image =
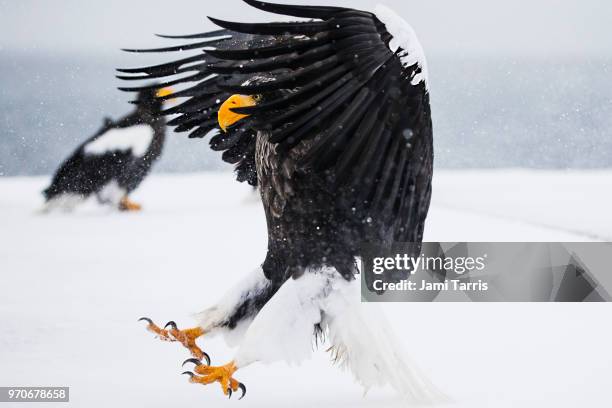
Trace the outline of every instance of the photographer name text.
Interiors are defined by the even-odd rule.
[[[447,291],[488,291],[488,283],[481,280],[467,282],[456,279],[449,279],[439,282],[432,282],[424,279],[420,281],[402,280],[398,282],[385,282],[382,280],[375,280],[373,283],[374,290],[381,291],[430,291],[434,292]]]

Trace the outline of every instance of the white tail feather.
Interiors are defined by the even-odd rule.
[[[446,399],[405,355],[400,342],[396,339],[379,306],[375,304],[364,304],[360,303],[359,280],[347,281],[332,268],[310,270],[297,279],[289,279],[265,305],[250,324],[234,360],[239,368],[255,362],[267,363],[281,360],[297,364],[312,354],[311,341],[317,324],[326,332],[337,362],[351,371],[357,380],[366,390],[373,386],[391,385],[402,397],[412,403],[427,403],[442,402]],[[211,327],[210,320],[200,323],[205,327]],[[214,315],[219,314],[223,308],[216,308]],[[210,319],[210,312],[205,312],[206,317]],[[242,293],[242,289],[235,292]]]
[[[409,358],[394,333],[378,304],[362,304],[359,300],[359,281],[348,282],[338,279],[334,284],[334,289],[326,299],[323,308],[329,339],[339,364],[352,372],[356,380],[367,390],[373,386],[391,385],[404,399],[411,403],[430,404],[448,401],[447,397],[436,388]]]

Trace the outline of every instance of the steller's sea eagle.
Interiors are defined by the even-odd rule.
[[[211,19],[221,30],[191,35],[162,37],[190,39],[195,42],[163,48],[127,51],[146,52],[198,51],[193,55],[161,65],[121,70],[124,79],[148,79],[170,77],[163,85],[192,84],[164,98],[188,98],[165,112],[179,115],[168,123],[180,132],[191,131],[190,138],[211,135],[210,144],[228,162],[236,165],[237,179],[258,186],[268,222],[268,251],[262,266],[226,294],[216,305],[198,314],[198,326],[181,331],[173,321],[162,328],[146,317],[147,327],[163,339],[180,342],[191,351],[194,370],[185,372],[193,383],[206,384],[219,382],[225,395],[247,388],[235,378],[236,370],[251,363],[281,360],[297,362],[310,354],[313,338],[324,334],[337,361],[349,369],[364,387],[389,384],[407,398],[420,401],[430,400],[439,395],[401,351],[401,346],[374,304],[361,306],[356,262],[362,243],[420,242],[430,201],[433,152],[426,58],[412,28],[390,9],[379,5],[373,13],[346,8],[284,5],[245,0],[247,4],[268,12],[308,19],[304,21],[248,24]],[[196,344],[197,337],[217,333],[234,334],[241,342],[234,359],[225,365],[211,366],[209,357]]]
[[[83,143],[64,161],[56,172],[49,187],[43,191],[46,202],[45,211],[57,208],[68,210],[94,193],[100,204],[108,204],[125,211],[140,210],[140,205],[129,200],[128,195],[137,188],[150,171],[152,165],[159,157],[162,151],[165,139],[166,123],[162,110],[163,101],[157,98],[172,94],[172,89],[151,87],[140,91],[135,102],[136,106],[134,111],[116,121],[106,118],[101,129]]]

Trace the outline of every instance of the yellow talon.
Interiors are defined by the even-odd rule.
[[[207,354],[200,349],[195,342],[196,339],[204,334],[204,330],[199,327],[192,328],[183,330],[178,330],[175,324],[171,324],[171,328],[169,332],[175,340],[180,342],[184,347],[188,349],[193,356],[198,359],[206,358],[210,365],[210,360]],[[173,322],[169,322],[169,323],[175,323]]]
[[[150,319],[146,317],[143,317],[137,320],[141,321],[145,321],[148,323],[147,328],[147,330],[153,333],[162,340],[165,341],[174,341],[169,335],[168,331],[164,329],[162,329],[158,326]]]
[[[141,206],[140,204],[133,202],[126,196],[121,199],[121,200],[119,204],[119,210],[124,211],[140,211],[142,207]]]
[[[157,335],[163,341],[179,342],[186,348],[187,348],[194,357],[199,360],[204,359],[210,364],[210,357],[197,346],[196,339],[204,335],[204,331],[201,327],[196,327],[183,330],[178,329],[175,322],[171,321],[166,324],[163,329],[158,326],[149,318],[144,317],[139,319],[148,322],[147,329]],[[166,328],[170,325],[170,329]]]
[[[206,385],[215,382],[219,382],[223,393],[231,398],[232,393],[240,389],[243,392],[239,399],[243,398],[246,393],[246,386],[232,377],[237,368],[233,361],[225,365],[214,367],[207,365],[200,364],[192,359],[188,359],[183,364],[189,362],[193,362],[197,365],[193,368],[195,372],[201,375],[196,375],[192,372],[188,371],[182,373],[190,376],[190,382]]]

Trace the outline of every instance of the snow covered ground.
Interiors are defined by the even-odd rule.
[[[402,406],[389,389],[372,390],[365,399],[349,375],[328,364],[329,356],[321,349],[300,368],[282,364],[249,366],[235,375],[249,387],[246,399],[226,401],[217,385],[206,388],[188,383],[179,365],[188,355],[179,345],[157,342],[137,318],[147,315],[162,324],[173,318],[183,327],[193,324],[188,315],[210,305],[231,285],[263,260],[266,246],[264,214],[247,186],[233,182],[229,173],[181,175],[153,175],[134,196],[145,208],[138,214],[117,213],[88,202],[72,214],[38,215],[45,178],[0,178],[0,385],[70,386],[72,407],[140,406],[144,407],[235,406],[258,407],[363,407]],[[610,304],[514,304],[437,303],[431,304],[383,304],[411,354],[437,385],[454,398],[453,407],[612,407],[612,397],[609,391],[612,337]],[[611,195],[612,172],[560,172],[511,170],[503,171],[441,171],[436,173],[433,202],[426,230],[426,241],[569,241],[612,240]],[[233,354],[218,338],[204,338],[200,343],[216,363],[226,362]]]

